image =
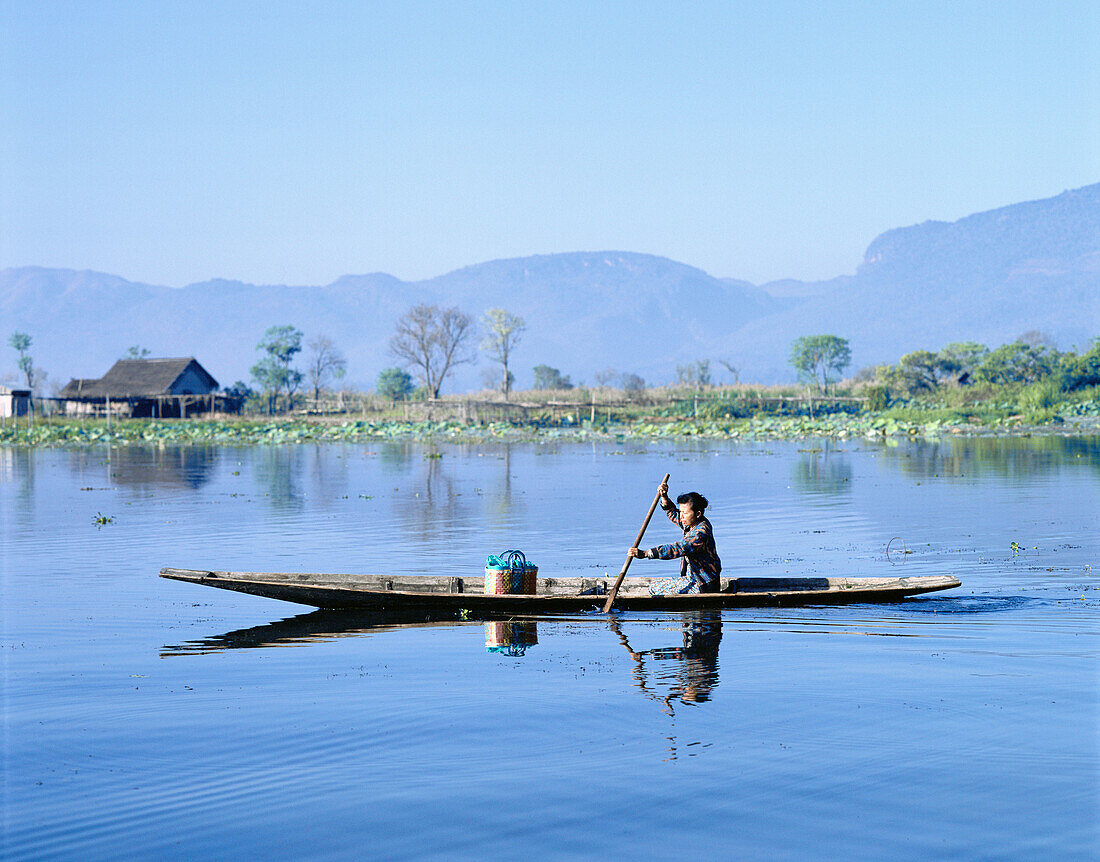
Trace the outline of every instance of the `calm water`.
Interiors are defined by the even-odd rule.
[[[141,448],[31,451],[0,449],[0,643],[3,665],[3,858],[768,858],[1080,859],[1100,853],[1100,678],[1098,674],[1100,443],[1094,438],[851,443],[444,446],[393,444],[273,448]],[[492,624],[461,622],[407,625],[330,613],[156,578],[161,565],[218,569],[443,573],[476,577],[487,553],[521,547],[547,576],[615,573],[665,471],[675,493],[695,488],[712,499],[710,515],[728,573],[892,576],[952,573],[963,588],[899,605],[736,611],[708,615],[596,614]],[[654,520],[646,544],[675,539],[673,526]],[[676,564],[639,560],[635,574],[670,574]]]

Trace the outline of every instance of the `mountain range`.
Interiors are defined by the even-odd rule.
[[[381,368],[395,364],[387,349],[397,318],[416,302],[459,307],[477,318],[489,307],[503,307],[525,318],[527,327],[513,358],[518,388],[531,386],[533,365],[550,364],[581,383],[608,369],[639,374],[654,385],[675,380],[677,366],[701,359],[726,360],[739,369],[741,381],[769,383],[794,379],[787,361],[791,340],[805,334],[832,333],[850,340],[854,368],[895,360],[910,350],[968,339],[996,346],[1032,329],[1044,332],[1062,348],[1083,347],[1100,333],[1100,183],[1041,200],[1015,204],[948,223],[933,221],[888,231],[873,239],[857,272],[821,282],[779,281],[761,285],[712,275],[686,264],[651,255],[620,251],[563,253],[493,261],[466,267],[431,279],[406,282],[388,274],[346,275],[325,286],[256,285],[216,279],[179,288],[136,283],[104,273],[28,266],[0,270],[0,335],[22,330],[32,335],[34,360],[62,385],[71,377],[98,377],[132,345],[144,346],[155,356],[194,356],[224,385],[247,379],[257,343],[270,325],[292,324],[310,336],[328,335],[348,358],[348,382],[369,389]],[[476,365],[463,366],[444,391],[482,388],[483,354]],[[0,376],[14,379],[16,353],[6,347],[0,358]],[[715,382],[730,380],[729,372],[712,360]]]

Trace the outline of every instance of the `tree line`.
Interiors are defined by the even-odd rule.
[[[903,355],[897,363],[862,368],[850,382],[868,391],[875,401],[934,393],[946,385],[1025,385],[1046,381],[1063,393],[1100,384],[1100,338],[1086,352],[1059,351],[1048,336],[1031,330],[1012,342],[992,349],[977,342],[953,342],[938,350],[919,349]],[[382,369],[374,386],[381,397],[397,401],[413,397],[438,398],[444,385],[458,367],[477,361],[474,343],[479,327],[471,316],[457,308],[418,303],[399,318],[387,348],[398,364]],[[240,380],[223,391],[244,398],[263,398],[272,412],[281,397],[289,406],[307,384],[315,400],[336,381],[345,377],[348,363],[342,351],[326,335],[316,335],[305,344],[305,369],[299,369],[294,362],[303,351],[304,333],[291,325],[270,326],[255,348],[260,356],[249,372],[256,389]],[[849,340],[829,333],[797,337],[790,346],[789,362],[802,380],[826,392],[841,381],[852,360]],[[480,318],[480,347],[494,365],[485,382],[508,399],[514,385],[513,356],[527,328],[523,318],[503,308],[490,308]],[[31,390],[46,380],[46,372],[33,362],[31,335],[16,331],[9,336],[8,345],[17,352],[17,367]],[[712,386],[711,359],[701,359],[676,367],[677,384],[699,390]],[[639,375],[607,369],[593,373],[597,386],[617,386],[629,394],[645,391],[646,383]],[[535,390],[568,390],[575,387],[569,376],[551,366],[542,363],[533,368]],[[151,352],[137,344],[124,352],[122,359],[143,359]],[[740,368],[728,359],[718,360],[738,383]]]

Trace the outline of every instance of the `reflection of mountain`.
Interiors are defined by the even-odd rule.
[[[609,624],[636,663],[634,675],[635,682],[645,695],[664,704],[667,712],[673,713],[673,702],[678,700],[682,703],[702,703],[708,701],[713,689],[718,683],[718,656],[722,633],[722,616],[719,610],[705,610],[684,613],[681,618],[682,645],[674,647],[665,647],[635,651],[631,646],[618,620],[612,619]]]
[[[202,654],[227,650],[296,646],[405,628],[439,625],[475,625],[461,621],[458,615],[446,618],[437,613],[428,616],[424,613],[403,615],[391,613],[360,613],[345,611],[318,610],[313,612],[262,625],[174,645],[165,645],[160,652],[161,657],[192,654]]]
[[[1083,464],[1100,473],[1100,438],[1083,436],[1072,437],[1038,436],[1034,437],[984,437],[948,438],[941,440],[915,440],[903,447],[881,446],[882,462],[894,466],[907,476],[921,479],[933,477],[965,477],[976,478],[994,476],[1006,479],[1014,479],[1054,474]]]
[[[160,447],[134,445],[108,448],[105,454],[103,449],[73,450],[69,456],[73,474],[98,473],[106,468],[107,478],[114,485],[138,489],[155,487],[178,489],[197,489],[211,480],[218,457],[216,448],[210,445],[166,446]]]

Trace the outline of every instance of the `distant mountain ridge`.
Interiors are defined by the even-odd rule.
[[[502,306],[524,317],[529,325],[514,358],[519,387],[530,386],[533,365],[551,364],[581,382],[608,368],[640,374],[653,384],[674,380],[676,365],[703,358],[726,359],[740,367],[742,379],[769,383],[793,378],[786,360],[791,339],[825,331],[850,338],[854,367],[893,360],[916,347],[936,348],[956,339],[1001,344],[1030,329],[1044,330],[1066,348],[1100,335],[1100,183],[1043,200],[1011,205],[951,222],[931,222],[889,230],[873,240],[857,273],[819,282],[780,281],[759,286],[732,278],[716,278],[697,268],[658,256],[622,251],[564,253],[491,261],[411,283],[384,273],[344,276],[325,286],[257,285],[218,279],[176,288],[142,284],[104,273],[35,267],[0,269],[0,313],[6,333],[25,330],[35,339],[31,355],[61,384],[71,377],[99,377],[131,345],[143,345],[156,356],[194,355],[224,386],[245,378],[257,357],[254,348],[267,326],[291,323],[310,336],[326,334],[348,355],[348,381],[369,387],[381,368],[395,363],[386,350],[397,317],[417,301],[458,306],[478,318],[488,307]],[[481,388],[479,370],[465,365],[448,390]],[[0,376],[15,373],[13,350],[0,358]],[[713,365],[717,381],[726,373]]]

